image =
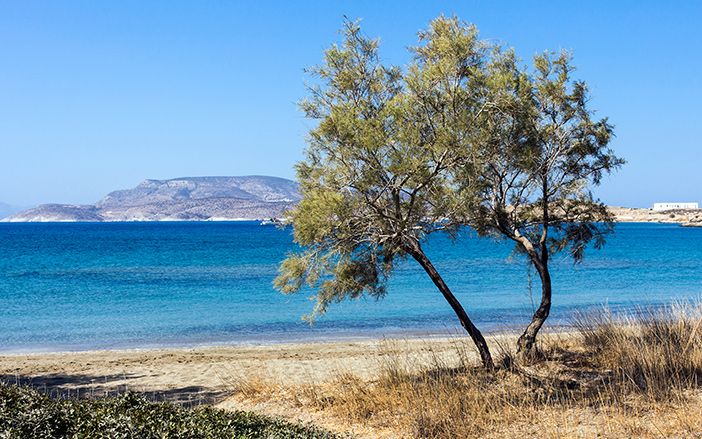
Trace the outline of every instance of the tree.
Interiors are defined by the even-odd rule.
[[[571,57],[566,53],[556,55],[548,53],[534,57],[535,72],[531,75],[517,65],[512,52],[499,53],[492,65],[488,83],[490,107],[481,115],[481,134],[471,149],[464,153],[466,160],[457,173],[466,191],[466,221],[482,235],[505,237],[515,242],[518,250],[525,254],[539,276],[542,288],[540,304],[527,327],[518,340],[518,351],[528,356],[535,354],[535,338],[549,315],[552,301],[552,285],[549,264],[551,256],[566,249],[576,263],[581,261],[589,244],[599,249],[604,245],[606,235],[613,230],[613,220],[605,205],[592,197],[591,188],[600,184],[602,176],[613,171],[624,163],[607,147],[614,133],[606,118],[595,120],[591,111],[586,83],[572,79]]]
[[[421,46],[415,49],[415,61],[404,73],[400,68],[383,66],[378,55],[378,42],[362,36],[357,23],[346,22],[344,30],[344,43],[327,49],[323,65],[310,70],[318,84],[309,88],[309,97],[301,105],[307,117],[317,120],[319,125],[310,132],[305,160],[296,165],[302,200],[290,213],[296,241],[303,249],[288,256],[281,264],[275,286],[286,294],[298,291],[306,284],[316,289],[315,313],[323,313],[330,303],[364,295],[381,298],[386,292],[386,283],[397,260],[411,258],[421,265],[450,306],[475,344],[485,367],[493,368],[493,361],[486,341],[421,247],[429,235],[439,232],[455,235],[461,226],[462,201],[453,174],[464,150],[458,145],[468,142],[476,128],[466,121],[478,119],[483,103],[475,92],[484,80],[486,45],[478,40],[475,28],[460,26],[457,20],[441,17],[433,22],[428,31],[420,34]]]

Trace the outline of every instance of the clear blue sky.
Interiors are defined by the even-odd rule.
[[[702,30],[702,2],[622,1],[581,2],[495,1],[428,2],[424,1],[220,1],[198,2],[158,1],[20,1],[0,3],[0,201],[26,206],[44,202],[92,203],[112,189],[132,187],[145,178],[170,178],[184,176],[261,174],[293,177],[292,165],[301,158],[305,134],[312,123],[304,119],[294,103],[304,96],[304,67],[319,63],[323,49],[336,40],[343,15],[361,19],[366,33],[381,38],[384,59],[402,65],[410,59],[405,48],[416,41],[416,33],[438,14],[454,14],[477,25],[483,36],[513,45],[524,60],[546,49],[572,49],[579,76],[591,85],[594,106],[617,126],[613,148],[630,163],[596,192],[606,203],[644,207],[655,201],[702,201],[702,150],[698,130],[702,125]]]

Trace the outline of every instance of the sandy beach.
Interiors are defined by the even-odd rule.
[[[26,384],[55,396],[99,397],[118,394],[130,390],[144,393],[149,400],[178,402],[190,406],[209,404],[227,410],[246,410],[306,423],[310,422],[340,433],[350,433],[359,438],[396,437],[394,429],[372,428],[359,424],[350,425],[327,417],[321,412],[301,410],[274,397],[270,400],[249,399],[239,393],[241,383],[263,382],[278,386],[304,386],[323,383],[347,374],[371,381],[389,359],[402,359],[414,367],[435,364],[438,357],[449,364],[456,363],[458,352],[479,361],[468,337],[456,336],[370,339],[359,341],[339,341],[269,344],[250,346],[229,346],[159,349],[108,350],[0,355],[0,379],[7,383]],[[517,337],[513,334],[502,333],[486,337],[493,349],[510,344]]]
[[[56,395],[98,396],[131,390],[143,392],[156,400],[170,400],[196,404],[202,403],[217,404],[225,400],[241,379],[260,378],[290,384],[301,384],[324,381],[345,372],[351,372],[361,377],[371,377],[378,371],[382,358],[389,355],[411,356],[419,365],[437,355],[448,357],[455,356],[457,347],[465,347],[469,339],[460,336],[435,338],[383,339],[346,342],[341,341],[174,349],[116,350],[27,354],[13,354],[0,356],[0,377],[4,382],[28,384]],[[505,343],[514,337],[497,335],[490,337],[492,343]]]

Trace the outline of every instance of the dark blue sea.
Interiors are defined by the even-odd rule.
[[[399,264],[386,297],[380,300],[366,299],[336,304],[312,326],[300,318],[312,310],[311,290],[287,297],[271,288],[278,264],[294,247],[290,230],[248,222],[155,223],[0,223],[0,352],[17,352],[262,343],[393,336],[461,333],[452,311],[420,267],[410,259]],[[553,261],[554,305],[549,325],[568,325],[576,311],[600,312],[604,306],[624,310],[701,298],[702,294],[702,228],[684,228],[677,225],[647,224],[619,224],[603,250],[589,250],[583,263],[575,266],[564,254]],[[433,236],[425,250],[477,324],[486,332],[514,329],[526,324],[540,293],[538,278],[521,256],[512,253],[512,244],[469,237],[454,244],[446,236]]]

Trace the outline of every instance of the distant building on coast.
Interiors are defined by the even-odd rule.
[[[670,203],[653,203],[653,211],[677,210],[699,209],[699,204],[696,202],[674,202]]]

